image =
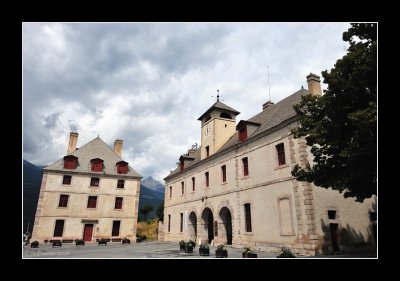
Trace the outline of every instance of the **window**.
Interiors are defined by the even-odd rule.
[[[284,145],[285,144],[281,143],[277,145],[276,144],[276,148],[278,157],[278,162],[279,166],[284,165],[285,165],[286,161],[285,160],[285,156]]]
[[[68,175],[64,175],[63,177],[63,181],[62,184],[68,185],[72,184],[71,183],[72,176]]]
[[[120,161],[116,163],[117,165],[117,173],[120,174],[127,174],[128,172],[128,163],[124,161]]]
[[[205,147],[206,151],[206,157],[209,157],[209,146],[207,146]]]
[[[248,176],[249,174],[248,159],[247,157],[246,157],[242,159],[243,167],[243,176]]]
[[[180,213],[180,232],[183,232],[183,213]]]
[[[184,192],[184,183],[182,180],[181,185],[181,193],[183,196]]]
[[[192,177],[192,191],[195,191],[195,177]]]
[[[169,213],[168,218],[168,232],[170,232],[171,228],[171,216]]]
[[[226,182],[226,165],[224,165],[221,167],[222,177],[222,182]]]
[[[205,175],[205,183],[206,187],[209,187],[209,172],[206,172]]]
[[[220,114],[220,116],[221,118],[232,119],[231,115],[227,113],[224,112]]]
[[[68,203],[69,195],[65,195],[63,194],[61,195],[60,195],[58,207],[67,207]]]
[[[98,187],[99,185],[99,181],[100,179],[96,177],[92,177],[91,179],[90,186]]]
[[[290,197],[285,197],[281,198],[278,198],[278,206],[280,225],[280,231],[281,235],[294,235],[293,225],[293,221],[291,208],[291,204]]]
[[[184,159],[180,160],[180,171],[184,170],[184,160],[182,160]]]
[[[98,158],[94,159],[92,159],[91,162],[91,171],[96,172],[102,172],[103,170],[103,160]]]
[[[251,215],[251,211],[250,204],[248,203],[246,204],[244,204],[245,216],[245,231],[248,232],[252,232]]]
[[[172,198],[172,186],[170,186],[169,189],[169,198]]]
[[[247,139],[247,127],[245,124],[244,127],[240,128],[239,131],[239,141],[243,141],[243,140]]]
[[[118,180],[117,184],[117,188],[124,188],[124,186],[125,180]]]
[[[120,221],[113,221],[112,232],[111,236],[119,236],[120,228]]]
[[[123,199],[123,197],[116,197],[115,202],[115,209],[122,209]]]
[[[62,237],[64,226],[64,222],[66,221],[62,220],[56,220],[54,231],[54,232],[53,236],[56,237]]]
[[[328,219],[336,219],[336,210],[328,210]]]
[[[64,157],[64,169],[75,169],[77,165],[77,162],[78,158],[74,156],[70,155]]]
[[[87,208],[96,208],[97,204],[97,196],[89,196],[88,199]]]

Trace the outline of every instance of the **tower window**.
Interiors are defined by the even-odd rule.
[[[195,177],[192,177],[192,191],[195,191]]]
[[[281,143],[277,145],[276,144],[276,148],[278,157],[278,162],[279,166],[284,165],[285,165],[286,161],[285,160],[285,154],[284,145],[285,144]]]
[[[209,187],[209,172],[206,172],[205,175],[205,183],[206,187]]]
[[[206,151],[206,157],[209,157],[209,146],[207,146],[205,147]]]
[[[224,165],[221,167],[222,177],[222,182],[226,182],[226,165]]]
[[[182,180],[181,185],[181,193],[183,196],[184,192],[184,183]]]
[[[227,113],[224,112],[220,114],[220,116],[221,118],[232,119],[231,115]]]
[[[249,174],[248,159],[247,157],[246,157],[242,159],[243,167],[243,176],[248,176]]]

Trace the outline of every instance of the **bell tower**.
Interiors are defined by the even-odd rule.
[[[202,115],[197,119],[201,121],[201,160],[204,159],[218,151],[236,132],[236,115],[241,113],[223,103],[219,101],[219,95],[218,93],[216,102]]]

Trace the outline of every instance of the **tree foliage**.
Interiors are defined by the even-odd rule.
[[[161,203],[160,204],[157,210],[156,209],[156,214],[159,220],[159,221],[163,221],[164,219],[164,201]]]
[[[328,88],[321,97],[309,95],[303,96],[300,103],[293,107],[300,117],[300,126],[292,131],[295,138],[305,137],[307,145],[311,146],[311,151],[314,157],[314,164],[303,167],[296,165],[292,171],[293,176],[302,181],[313,182],[317,185],[326,188],[330,187],[344,193],[344,197],[355,197],[357,201],[362,202],[376,193],[377,189],[377,38],[377,25],[371,23],[353,24],[343,35],[343,40],[349,42],[350,45],[345,56],[338,60],[330,72],[326,70],[321,73]]]
[[[144,216],[144,220],[147,220],[147,217],[149,213],[153,211],[153,206],[149,205],[150,204],[146,204],[138,211]]]

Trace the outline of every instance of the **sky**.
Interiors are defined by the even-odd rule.
[[[151,176],[162,183],[164,178],[175,168],[179,158],[195,143],[201,144],[199,117],[216,101],[215,97],[218,89],[223,102],[242,113],[235,118],[237,122],[248,119],[262,111],[262,104],[270,99],[275,103],[299,90],[303,86],[307,88],[306,76],[310,73],[321,75],[322,71],[331,69],[337,60],[345,54],[348,46],[342,39],[342,33],[350,27],[348,23],[144,23],[22,23],[23,88],[23,158],[36,165],[46,166],[66,156],[70,131],[79,132],[77,148],[82,146],[98,136],[112,148],[116,139],[124,140],[122,158],[143,177]],[[322,83],[322,88],[326,89],[327,85]]]

